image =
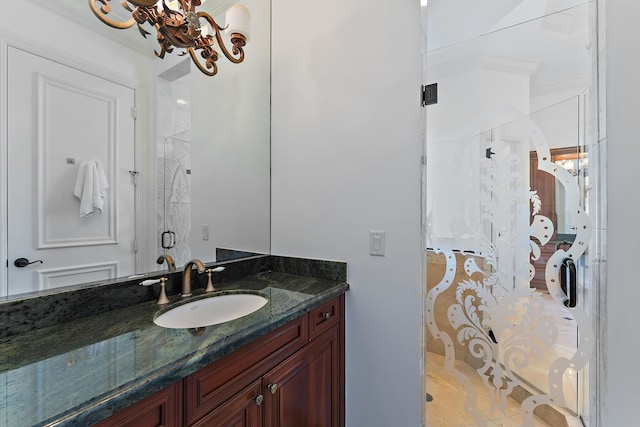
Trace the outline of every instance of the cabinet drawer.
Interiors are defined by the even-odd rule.
[[[309,322],[309,338],[312,339],[327,330],[332,326],[338,323],[340,320],[342,310],[340,304],[341,298],[336,298],[311,311],[308,316]]]
[[[185,406],[187,425],[190,425],[248,386],[265,372],[271,369],[303,346],[307,341],[307,320],[306,315],[294,320],[189,376],[185,380]]]
[[[262,427],[263,409],[261,402],[263,398],[261,380],[256,381],[212,411],[190,427],[217,427],[226,426]]]

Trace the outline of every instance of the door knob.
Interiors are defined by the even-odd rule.
[[[253,399],[256,405],[261,405],[264,400],[264,396],[261,394],[260,394],[253,398]]]
[[[28,265],[36,263],[43,263],[43,261],[41,260],[36,260],[31,262],[26,258],[18,258],[14,261],[14,265],[17,267],[22,268],[27,266]]]
[[[275,394],[278,388],[277,384],[269,384],[267,387],[269,391],[270,391],[272,395]]]

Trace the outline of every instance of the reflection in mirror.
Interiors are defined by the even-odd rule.
[[[185,59],[159,73],[156,105],[160,115],[157,125],[158,180],[159,208],[159,251],[168,252],[180,266],[193,256],[205,260],[216,259],[215,248],[221,248],[264,253],[269,251],[269,217],[264,208],[269,205],[269,159],[269,91],[262,88],[269,88],[269,31],[268,22],[254,20],[251,43],[244,63],[220,68],[216,77],[207,77],[192,66],[190,60]],[[268,16],[268,3],[261,0],[249,4],[254,14]]]
[[[551,155],[554,162],[562,167],[578,180],[582,189],[585,211],[589,214],[589,193],[587,189],[589,185],[588,164],[588,152],[572,147],[568,147],[564,149],[551,150]],[[571,236],[575,236],[575,228],[571,226],[569,219],[569,207],[566,192],[562,186],[556,184],[556,202],[558,217],[557,230],[558,240],[568,240]]]
[[[0,123],[8,129],[8,136],[0,136],[2,170],[9,171],[0,177],[1,217],[7,218],[1,229],[0,255],[9,262],[0,267],[0,295],[24,295],[29,292],[57,292],[70,285],[99,282],[167,268],[154,262],[162,253],[174,258],[179,270],[192,257],[208,262],[270,252],[270,0],[244,0],[252,15],[251,37],[245,48],[245,61],[236,65],[221,58],[217,76],[207,77],[176,50],[162,60],[155,58],[156,40],[142,38],[136,28],[118,30],[105,26],[92,14],[86,2],[30,0],[13,4],[13,10],[0,16],[0,38],[7,42],[1,74],[11,82],[1,94],[5,107]],[[86,217],[78,214],[81,198],[72,194],[82,165],[88,163],[104,169],[103,206]],[[202,8],[222,24],[225,11],[238,1],[206,2]],[[9,16],[30,16],[38,35],[13,20]],[[44,261],[18,268],[12,261],[19,258]],[[41,128],[43,116],[58,127]],[[30,75],[41,76],[31,81]]]

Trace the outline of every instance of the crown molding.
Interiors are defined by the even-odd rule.
[[[133,28],[128,30],[117,30],[103,24],[94,16],[89,7],[87,2],[82,0],[27,0],[35,5],[47,10],[53,13],[77,23],[94,32],[113,41],[117,42],[147,57],[153,57],[154,53],[147,40],[140,36],[139,32]]]
[[[486,54],[470,55],[457,59],[428,67],[429,78],[432,79],[473,70],[481,69],[506,73],[530,76],[537,70],[541,62],[535,60]]]
[[[589,77],[586,75],[579,75],[568,79],[560,80],[542,84],[532,86],[530,93],[532,98],[567,91],[572,91],[579,94],[588,89],[589,85]]]

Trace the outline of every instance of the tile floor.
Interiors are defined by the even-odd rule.
[[[457,380],[443,372],[444,357],[434,353],[427,353],[427,391],[434,399],[426,404],[426,427],[465,427],[469,426],[488,427],[521,427],[520,407],[519,403],[512,399],[508,399],[506,409],[503,414],[499,409],[492,412],[488,411],[489,405],[488,392],[482,393],[486,389],[478,373],[463,362],[457,362],[455,367],[469,377],[478,391],[478,405],[486,422],[477,425],[472,416],[463,411],[466,395],[464,391]],[[535,422],[535,427],[548,427],[550,426],[536,417]]]

